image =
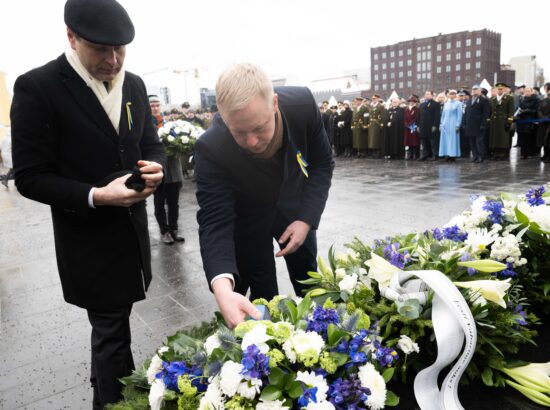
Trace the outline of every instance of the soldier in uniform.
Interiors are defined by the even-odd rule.
[[[352,146],[355,151],[356,149],[357,157],[360,158],[365,156],[365,151],[367,147],[367,140],[363,128],[364,114],[366,110],[363,104],[363,97],[357,97],[352,102],[353,106],[353,110],[352,125],[351,125],[353,136],[353,142]]]
[[[372,95],[372,103],[369,115],[368,136],[368,147],[373,153],[373,157],[379,158],[381,154],[380,153],[383,147],[383,137],[385,130],[385,125],[387,122],[387,111],[380,100],[380,96],[377,94]]]
[[[498,83],[494,85],[497,90],[496,96],[491,98],[490,141],[490,150],[492,154],[492,158],[496,160],[507,160],[509,157],[509,152],[511,143],[510,132],[513,119],[514,109],[514,100],[512,96],[505,93],[506,84],[502,83]]]

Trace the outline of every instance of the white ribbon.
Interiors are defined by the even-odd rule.
[[[430,366],[419,372],[414,381],[414,389],[417,402],[422,410],[463,410],[458,397],[458,385],[461,377],[473,356],[477,340],[477,332],[474,319],[468,305],[460,292],[447,276],[438,271],[412,271],[400,272],[393,277],[389,287],[381,289],[381,295],[391,300],[403,302],[409,299],[417,299],[421,304],[425,304],[427,299],[426,285],[435,293],[432,302],[432,320],[438,351],[436,361]],[[440,372],[457,358],[464,344],[462,354],[445,378],[441,387],[438,387],[438,377]],[[420,279],[412,279],[414,276]]]

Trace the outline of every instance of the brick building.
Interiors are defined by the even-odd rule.
[[[387,98],[394,89],[402,96],[407,96],[413,93],[418,94],[423,94],[425,90],[430,89],[437,93],[450,88],[470,87],[486,78],[491,84],[496,76],[499,82],[500,66],[501,34],[485,29],[476,31],[466,31],[448,34],[441,34],[437,36],[400,42],[396,44],[371,48],[371,90]]]

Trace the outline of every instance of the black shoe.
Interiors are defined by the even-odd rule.
[[[469,162],[473,163],[477,162],[477,158],[472,158]]]
[[[165,244],[170,245],[174,243],[174,239],[173,239],[171,234],[168,232],[167,232],[161,235],[161,241]]]
[[[170,234],[173,240],[177,242],[185,242],[185,238],[178,235],[177,232],[178,231],[171,231]]]
[[[419,158],[418,161],[426,161],[428,158],[429,157],[423,156]]]

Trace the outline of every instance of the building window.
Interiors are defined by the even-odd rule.
[[[408,80],[410,81],[407,81],[407,87],[412,87],[412,81]]]
[[[374,79],[376,82],[379,78],[379,75],[377,74],[374,75]]]
[[[465,81],[468,81],[466,82],[470,81],[470,75],[471,74],[467,73],[465,75]]]
[[[461,81],[461,76],[459,75],[456,76],[456,81],[457,83]]]
[[[455,56],[456,59],[459,60],[461,59],[461,53],[459,52],[457,52]]]
[[[458,40],[456,42],[456,47],[459,48],[461,47],[461,42],[462,41]]]
[[[455,71],[459,71],[461,70],[461,66],[460,64],[456,64],[455,69]]]
[[[402,54],[404,54],[402,49],[401,48],[398,52],[398,54],[400,57],[404,55]]]
[[[412,54],[412,48],[408,48],[407,51],[407,55],[411,56]]]
[[[390,78],[393,79],[395,78],[395,73],[393,72],[390,73]]]
[[[446,55],[446,61],[450,61],[451,59],[451,54],[449,53],[447,54]]]
[[[382,64],[382,68],[384,71],[387,67],[387,64],[385,63]]]
[[[407,61],[407,66],[410,66],[408,67],[412,66],[412,60],[410,59],[408,60]]]
[[[390,89],[394,90],[395,88],[395,83],[391,83],[390,85]]]
[[[443,61],[442,60],[441,55],[437,55],[436,57],[436,61],[439,62]]]
[[[472,69],[471,68],[471,64],[470,63],[466,63],[465,65],[465,69],[468,70]]]
[[[443,72],[442,71],[441,66],[437,66],[436,68],[436,72],[439,73]]]
[[[467,58],[471,58],[471,53],[472,52],[468,51],[465,53],[465,57]]]
[[[395,56],[395,51],[391,51],[390,54],[390,58],[396,57]]]
[[[451,49],[451,42],[447,42],[446,45],[446,49]]]
[[[421,73],[417,73],[417,80],[421,80],[422,78],[422,74]]]
[[[387,56],[386,52],[382,52],[382,54],[381,58],[384,59],[387,57]]]
[[[395,62],[392,61],[390,64],[390,68],[392,69],[395,68]]]
[[[441,51],[442,50],[442,46],[440,43],[436,45],[438,46],[436,47],[437,51]]]
[[[476,62],[475,68],[477,69],[481,68],[481,62],[477,61],[479,62]]]
[[[400,89],[404,88],[404,84],[401,80],[401,82],[399,82],[399,87]]]
[[[387,90],[387,84],[385,83],[382,84],[382,89],[385,90]]]
[[[471,46],[471,39],[466,39],[466,46]]]
[[[387,74],[385,73],[382,74],[382,79],[385,80],[387,79]]]
[[[374,53],[373,58],[374,60],[378,60],[378,53]]]
[[[379,68],[378,64],[375,64],[374,66],[374,70],[377,71]]]
[[[418,63],[417,64],[417,71],[422,71],[422,66],[420,62]]]
[[[430,60],[431,60],[431,51],[428,51],[427,54],[427,59]]]
[[[412,70],[408,70],[407,72],[407,76],[410,77],[412,76]]]
[[[446,65],[446,72],[450,72],[451,70],[451,66],[450,65]]]
[[[431,73],[429,72],[427,74],[426,72],[426,77],[429,81],[431,78]]]
[[[417,60],[421,60],[422,58],[421,52],[418,52],[417,55]]]
[[[476,38],[476,45],[480,45],[482,44],[482,40],[481,37],[477,37],[479,38]]]
[[[401,70],[398,74],[399,78],[403,78],[403,73]]]
[[[476,57],[481,57],[481,50],[476,50]]]
[[[403,65],[403,60],[400,60],[398,63],[399,68],[400,67],[403,67],[404,63]]]

